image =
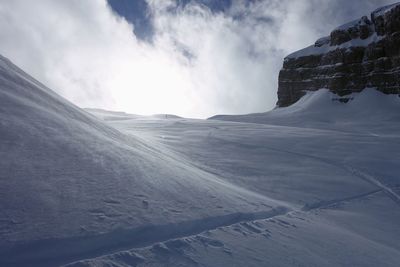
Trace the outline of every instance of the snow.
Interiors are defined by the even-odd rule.
[[[377,135],[381,132],[388,134],[389,132],[396,133],[399,127],[397,123],[390,122],[400,122],[400,97],[397,95],[386,95],[372,88],[366,88],[360,93],[355,93],[341,97],[331,92],[327,89],[322,89],[315,91],[307,91],[305,96],[291,106],[284,108],[277,108],[271,111],[264,113],[231,116],[227,115],[221,115],[212,117],[212,119],[267,124],[324,129],[346,131],[354,131],[363,132],[368,131],[372,134],[375,131]],[[339,101],[341,99],[349,99],[349,103],[343,103]]]
[[[345,104],[334,100],[338,97],[325,90],[310,92],[294,105],[265,113],[236,116],[218,116],[211,120],[196,120],[163,115],[143,116],[100,110],[83,110],[69,103],[4,59],[0,58],[0,239],[0,266],[273,266],[397,266],[400,259],[399,228],[400,212],[400,187],[398,159],[400,155],[400,97],[381,94],[372,88],[351,96],[353,100]]]
[[[0,152],[0,190],[2,198],[0,205],[1,214],[0,265],[14,266],[29,265],[45,266],[43,262],[51,266],[82,255],[90,255],[105,245],[83,247],[78,244],[85,244],[84,239],[91,245],[98,236],[116,243],[121,236],[119,231],[127,229],[133,233],[150,224],[163,230],[168,225],[184,222],[189,225],[198,223],[205,219],[250,212],[270,212],[275,208],[286,207],[286,203],[277,201],[234,185],[214,174],[195,167],[193,163],[166,149],[162,151],[154,144],[146,142],[140,137],[125,134],[69,103],[32,79],[2,58],[0,68],[0,135],[2,140]],[[54,247],[59,248],[51,255],[43,252]],[[27,252],[20,256],[21,248]]]
[[[318,47],[319,46],[312,45],[310,46],[295,52],[286,56],[285,60],[288,59],[297,58],[314,55],[315,56],[328,53],[329,52],[339,49],[344,49],[344,48],[348,49],[354,47],[367,47],[369,44],[377,42],[383,38],[383,36],[379,36],[375,33],[369,37],[365,39],[357,38],[358,39],[353,39],[347,42],[343,43],[339,45],[331,46],[328,42],[323,45]]]
[[[315,44],[295,52],[287,56],[284,60],[303,57],[308,56],[315,56],[327,53],[334,50],[338,49],[356,47],[365,47],[372,43],[378,42],[378,41],[385,37],[383,36],[379,36],[375,33],[369,37],[365,39],[357,38],[341,44],[334,46],[330,46],[330,43],[328,41],[330,37],[324,37],[317,40]],[[333,30],[344,30],[361,25],[366,25],[366,17],[362,17],[362,18],[349,22],[338,27]],[[396,7],[400,5],[400,3],[396,3],[379,8],[372,12],[372,16],[375,17],[381,16]]]
[[[393,4],[392,4],[379,8],[372,12],[373,16],[376,17],[381,16],[387,13],[387,12],[400,5],[400,2],[398,2]]]
[[[400,255],[396,238],[400,234],[398,226],[393,218],[400,215],[398,207],[379,192],[352,202],[342,202],[335,205],[310,212],[306,214],[295,212],[282,217],[237,224],[209,231],[182,239],[176,239],[139,249],[135,249],[93,259],[81,261],[68,265],[68,267],[87,266],[106,266],[112,264],[119,266],[243,266],[391,266],[397,266]],[[388,217],[387,209],[392,209],[396,215]],[[389,231],[393,234],[392,238],[383,240],[383,236],[387,237]]]
[[[350,28],[357,27],[362,25],[366,25],[367,23],[366,24],[367,17],[362,17],[362,18],[355,20],[352,21],[344,24],[335,28],[334,31],[339,30],[346,30]]]
[[[174,119],[181,118],[181,117],[171,114],[160,114],[146,115],[148,116],[142,115],[130,114],[123,112],[114,111],[110,111],[99,109],[87,108],[85,110],[99,118],[103,120],[109,120],[130,119],[152,119],[150,118],[157,119]]]
[[[314,46],[316,47],[320,47],[324,45],[329,44],[331,39],[330,36],[327,36],[320,38],[316,41]]]

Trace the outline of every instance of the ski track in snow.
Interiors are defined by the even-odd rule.
[[[347,164],[324,158],[308,154],[277,148],[269,146],[262,145],[258,145],[258,147],[262,147],[273,151],[282,152],[301,157],[305,157],[319,161],[324,163],[344,170],[356,177],[357,177],[379,188],[390,198],[397,204],[400,205],[400,195],[395,192],[390,187],[383,184],[378,177],[376,177],[366,172]],[[237,142],[233,141],[223,140],[225,142],[229,142],[233,143],[238,144]],[[239,144],[241,145],[245,145],[247,144]],[[219,138],[213,137],[217,139]]]
[[[389,187],[385,185],[380,182],[379,178],[360,170],[353,167],[349,165],[343,165],[344,168],[354,175],[382,189],[383,192],[388,196],[397,204],[400,206],[400,195],[398,194]]]
[[[297,209],[288,209],[282,207],[281,212],[277,212],[273,214],[269,214],[265,217],[265,213],[253,214],[247,214],[250,216],[239,216],[237,221],[233,220],[228,223],[224,224],[213,225],[209,228],[191,232],[186,235],[178,235],[167,239],[157,240],[156,242],[140,247],[142,248],[151,246],[162,242],[166,242],[180,238],[186,238],[200,234],[215,229],[246,223],[254,223],[260,220],[271,220],[277,217],[286,216],[300,212],[305,213],[320,209],[324,209],[338,205],[342,203],[362,199],[380,192],[384,193],[397,204],[400,205],[400,196],[389,187],[381,183],[378,178],[361,170],[347,164],[345,164],[332,160],[308,154],[262,145],[259,146],[270,150],[282,152],[301,157],[306,157],[342,169],[359,178],[377,187],[377,189],[364,193],[339,199],[335,199],[306,204],[306,205],[299,210]],[[207,167],[192,162],[192,165],[204,171],[212,173]],[[129,248],[140,248],[132,244]],[[222,141],[236,143],[233,141],[225,140]],[[249,144],[239,144],[242,145],[247,145],[252,146]],[[113,253],[106,253],[107,256]],[[214,138],[218,139],[214,134]],[[86,259],[78,259],[80,261]],[[102,256],[106,256],[103,253]],[[119,250],[120,252],[124,250]],[[74,262],[69,264],[74,264]]]
[[[343,169],[355,176],[377,187],[376,190],[340,199],[335,199],[307,204],[300,209],[282,206],[269,211],[254,213],[237,213],[214,217],[207,217],[202,219],[174,224],[144,226],[140,228],[119,230],[104,234],[93,236],[62,239],[41,240],[25,244],[18,244],[12,248],[3,250],[0,254],[1,259],[7,258],[7,262],[0,262],[6,266],[40,266],[44,267],[67,264],[131,249],[142,248],[166,241],[193,236],[222,227],[226,227],[242,223],[254,222],[258,220],[266,220],[299,212],[307,212],[337,205],[341,203],[364,198],[382,191],[400,206],[400,196],[387,186],[383,185],[378,178],[347,164],[308,154],[259,144],[256,146],[265,148],[269,150],[286,153],[300,157],[305,157]],[[178,155],[173,151],[166,151],[156,145],[148,146],[143,138],[143,144],[155,153],[162,153],[175,161],[183,160],[183,155]],[[213,173],[205,167],[187,159],[185,163],[206,172],[217,176],[219,173]],[[224,142],[229,142],[245,146],[253,146],[252,144],[240,143],[231,140],[221,139]],[[22,257],[20,251],[25,251]],[[214,134],[213,138],[219,139]]]
[[[367,192],[343,198],[327,200],[307,204],[300,209],[286,208],[282,207],[280,212],[269,214],[262,213],[252,214],[247,214],[250,216],[238,216],[239,221],[234,220],[227,223],[223,223],[215,225],[201,231],[195,231],[189,232],[185,235],[177,235],[167,239],[161,239],[149,244],[139,247],[135,245],[131,245],[130,248],[145,248],[160,243],[182,238],[186,238],[200,234],[215,229],[246,223],[253,223],[260,220],[271,220],[277,217],[298,213],[306,213],[315,210],[329,208],[343,203],[361,199],[382,192],[400,205],[400,196],[389,187],[381,183],[378,178],[352,166],[334,160],[303,153],[273,147],[260,144],[257,144],[257,147],[262,147],[274,151],[286,153],[300,157],[306,157],[344,170],[353,176],[359,178],[368,183],[374,185],[377,189]],[[244,146],[253,146],[253,144],[239,143],[231,140],[219,139],[213,132],[219,129],[216,126],[214,130],[209,131],[208,136],[213,135],[213,138],[225,142],[229,142]],[[207,167],[198,162],[194,162],[188,159],[188,162],[193,166],[204,171],[212,174],[218,176],[218,173],[214,173]],[[176,160],[179,158],[185,158],[185,156],[178,153],[177,155],[175,151],[170,151],[169,156]],[[370,136],[370,134],[365,135],[339,131],[334,131],[349,135],[358,136]],[[157,148],[165,152],[161,146]],[[113,253],[106,253],[107,256]],[[150,139],[146,141],[152,141]],[[120,252],[125,250],[119,250]],[[85,259],[79,259],[80,261]]]
[[[16,67],[10,61],[4,61],[0,56],[0,80],[4,78],[0,92],[4,98],[4,107],[0,116],[5,121],[0,121],[2,127],[15,130],[2,136],[6,143],[8,138],[18,144],[13,138],[21,132],[22,139],[33,151],[20,149],[15,153],[16,165],[12,165],[12,160],[5,160],[6,164],[10,164],[14,169],[8,173],[4,172],[3,187],[12,190],[2,192],[11,192],[5,200],[11,199],[6,211],[0,220],[5,226],[1,233],[12,241],[8,245],[5,241],[0,247],[0,266],[12,267],[17,266],[41,267],[62,265],[128,250],[146,248],[160,243],[178,241],[190,237],[204,235],[209,231],[240,225],[257,234],[263,234],[252,225],[260,220],[281,221],[282,217],[299,214],[307,214],[320,209],[330,208],[345,203],[366,198],[375,194],[382,193],[383,199],[390,205],[392,200],[400,206],[400,196],[395,185],[385,185],[381,178],[351,164],[337,160],[337,154],[335,159],[317,156],[309,153],[302,153],[300,149],[283,144],[279,147],[274,143],[259,143],[249,142],[245,131],[257,131],[257,127],[253,128],[248,122],[237,122],[238,128],[222,127],[225,125],[212,126],[207,137],[211,137],[219,142],[207,144],[211,146],[229,143],[236,145],[232,150],[224,150],[224,154],[212,154],[206,159],[211,161],[230,153],[240,153],[242,148],[249,149],[265,148],[266,152],[280,152],[292,160],[302,156],[321,163],[318,168],[327,165],[344,171],[354,177],[359,190],[344,194],[339,193],[328,198],[320,193],[310,196],[325,200],[309,203],[305,201],[296,206],[289,201],[285,203],[285,198],[290,199],[290,195],[283,195],[283,202],[268,197],[268,193],[263,194],[247,188],[223,177],[223,172],[191,157],[191,153],[196,154],[190,147],[184,152],[157,141],[152,135],[140,134],[131,134],[120,133],[118,127],[110,127],[104,121],[93,118],[80,109],[64,100]],[[45,170],[54,168],[54,173],[38,172],[43,179],[38,181],[50,187],[35,186],[39,184],[35,179],[36,165],[32,164],[38,155],[33,154],[24,161],[19,162],[27,152],[37,151],[46,155],[37,159],[47,162],[52,156],[62,154],[60,149],[50,150],[55,153],[47,155],[49,147],[47,143],[55,143],[54,148],[59,148],[60,141],[67,148],[77,148],[71,144],[74,140],[86,148],[83,152],[92,152],[93,147],[99,149],[95,154],[83,154],[90,159],[95,155],[109,156],[101,151],[99,145],[104,143],[104,150],[115,149],[107,162],[112,163],[112,168],[125,170],[130,173],[137,171],[136,175],[126,176],[135,180],[134,186],[130,186],[123,196],[122,192],[131,180],[127,179],[122,179],[119,186],[113,186],[122,175],[112,176],[108,179],[95,179],[97,173],[83,172],[85,165],[80,169],[75,170],[75,180],[66,179],[60,181],[72,183],[69,188],[62,188],[59,193],[65,193],[65,199],[57,195],[49,194],[64,186],[61,182],[59,186],[53,183],[64,174],[68,174],[67,168],[63,165],[39,165]],[[272,124],[258,127],[278,131],[282,138],[293,138],[314,137],[323,132],[333,136],[337,134],[344,134],[354,137],[354,141],[358,136],[373,136],[382,141],[383,145],[394,144],[397,140],[383,140],[384,137],[391,138],[398,138],[396,125],[398,121],[395,116],[392,120],[395,127],[388,127],[388,131],[377,134],[355,127],[354,133],[341,130],[323,129],[308,127],[281,126]],[[108,226],[91,232],[91,235],[82,235],[72,232],[80,227],[88,226],[88,221],[78,219],[89,213],[105,216],[105,207],[101,204],[122,206],[127,203],[119,215],[134,214],[128,220],[133,224],[125,224],[125,227],[114,228],[102,221],[95,226]],[[170,200],[176,201],[175,196],[185,205],[194,199],[203,205],[203,213],[198,214],[187,212],[186,217],[181,217],[182,211],[186,211],[182,206],[178,209],[175,202],[166,203]],[[187,124],[177,123],[176,131],[186,130],[190,133],[203,130],[205,126],[210,126],[200,121],[193,121]],[[152,197],[159,206],[173,208],[173,220],[164,219],[162,211],[149,210],[149,206],[157,206],[151,203]],[[59,163],[75,163],[70,166],[79,165],[79,160],[85,159],[74,153],[67,154],[65,159]],[[99,167],[99,177],[107,176],[113,174],[104,171],[111,166],[96,162],[89,166],[93,168]],[[321,106],[328,106],[331,102],[321,102],[317,95],[322,96],[326,93],[322,91],[314,94],[317,98],[312,103],[317,104],[317,112],[321,111]],[[393,227],[391,233],[381,239],[377,238],[379,244],[383,246],[392,241],[390,237],[393,232],[397,232],[397,228]],[[136,193],[137,196],[147,196],[145,200],[140,199],[137,210],[135,201],[127,202],[128,198]],[[55,204],[41,210],[25,209],[25,203],[39,203],[28,207],[34,208],[40,207],[44,204]],[[217,247],[222,246],[220,240],[207,240],[201,237],[200,242],[208,243]],[[86,200],[90,209],[79,209],[77,215],[70,213],[80,207],[81,200]],[[77,195],[81,198],[75,198],[74,190],[82,185],[88,194]],[[145,127],[157,132],[158,122],[147,121]],[[65,135],[65,132],[60,130],[64,125],[69,125],[73,134]],[[78,139],[77,136],[85,136],[90,133],[89,137],[96,137],[96,144],[85,138]],[[8,157],[14,143],[10,143],[10,147],[6,146],[2,152]],[[298,113],[295,104],[291,113],[284,115],[289,118]],[[367,92],[368,99],[376,101],[376,93]],[[53,210],[53,214],[67,219],[57,220],[50,216],[46,216]],[[233,131],[232,135],[218,135],[218,130],[225,131]],[[31,198],[24,199],[23,196],[29,195],[31,187],[41,191],[33,191]],[[12,108],[18,106],[26,109],[20,114]],[[29,131],[30,126],[37,127],[33,133],[39,134],[33,137]],[[395,148],[390,153],[391,159],[396,159],[397,155]],[[398,217],[390,217],[390,213],[383,216],[388,216],[395,224]],[[114,156],[124,155],[128,151],[129,157],[114,158]],[[384,114],[397,114],[398,108]],[[59,135],[66,136],[66,140],[54,138]],[[296,174],[288,172],[287,178],[293,178]],[[205,136],[194,134],[189,137],[202,138]],[[120,165],[121,159],[127,159],[126,165]],[[158,216],[156,220],[149,220],[154,213]],[[283,158],[279,158],[283,163],[277,167],[285,168]],[[165,192],[170,194],[163,198],[158,196]],[[227,209],[232,205],[238,205],[238,209]],[[373,212],[371,218],[382,219]],[[296,106],[303,105],[305,109],[309,110],[309,106],[300,103]],[[33,179],[17,179],[28,175]],[[292,108],[271,111],[278,113]],[[222,198],[221,202],[215,202],[218,195]],[[200,187],[203,191],[190,190],[190,189]],[[323,148],[317,146],[312,154]],[[74,200],[80,203],[65,205]],[[386,231],[386,226],[391,224],[385,224],[380,229]],[[20,169],[21,173],[15,173],[16,166]],[[39,198],[43,196],[43,201],[33,202]],[[48,233],[49,229],[54,230],[47,236],[41,236]],[[251,159],[244,158],[246,163],[251,163]],[[14,189],[21,189],[20,193],[14,193]],[[41,140],[43,133],[50,134]],[[338,250],[341,254],[346,257],[346,252]],[[203,145],[198,138],[193,141]],[[85,129],[96,129],[100,131],[94,132]],[[129,168],[138,161],[136,168]],[[14,210],[21,211],[21,214],[14,214]],[[345,111],[346,119],[351,112]],[[99,160],[108,159],[108,157],[99,157]],[[316,175],[325,176],[324,171]],[[24,169],[24,163],[31,167]],[[323,245],[323,238],[317,241]],[[324,188],[326,193],[332,188]],[[107,199],[102,200],[103,195],[107,195]],[[31,233],[23,233],[26,228]],[[179,135],[169,137],[178,139]],[[38,232],[37,236],[28,234]],[[131,127],[140,127],[139,123]],[[18,229],[20,223],[26,223]],[[146,183],[154,178],[153,183]],[[300,134],[292,135],[298,130]],[[66,202],[57,203],[60,199]],[[78,222],[75,228],[74,219]],[[326,109],[330,115],[332,110]],[[101,197],[99,192],[93,189],[100,189]],[[379,231],[371,235],[383,233]],[[372,234],[368,232],[363,237]],[[368,229],[368,222],[364,229]],[[358,234],[356,230],[351,234]],[[353,223],[352,219],[346,222]],[[141,191],[149,189],[146,193]],[[106,111],[103,116],[108,116]],[[48,190],[47,195],[43,190]],[[186,198],[179,199],[182,195]],[[133,221],[138,218],[143,220]],[[239,136],[239,140],[233,139]],[[161,179],[164,183],[158,183]],[[226,210],[218,210],[222,207]],[[251,253],[245,256],[251,257]],[[22,115],[33,115],[31,117]],[[160,123],[161,127],[166,126]],[[250,246],[249,250],[255,247]],[[368,162],[372,162],[368,157]],[[89,163],[93,161],[83,161]],[[146,186],[141,186],[144,182]],[[364,190],[359,188],[369,188]],[[98,207],[93,207],[99,203]],[[149,174],[153,170],[157,170]],[[302,207],[303,203],[307,203]]]

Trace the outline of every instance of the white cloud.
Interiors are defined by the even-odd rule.
[[[356,5],[346,4],[346,10],[352,10],[349,14],[343,11],[343,17],[331,10],[337,10],[344,1],[308,1],[270,0],[249,2],[237,0],[225,14],[212,12],[203,6],[191,4],[174,12],[168,11],[177,4],[173,1],[148,0],[154,18],[155,36],[152,44],[136,40],[131,25],[111,11],[104,0],[71,0],[67,1],[41,0],[34,1],[14,0],[1,0],[0,5],[0,53],[9,58],[28,72],[71,101],[82,107],[98,107],[141,114],[162,113],[172,113],[183,116],[204,117],[220,113],[244,113],[265,111],[272,108],[276,102],[277,76],[284,55],[309,44],[338,24],[345,18],[358,12],[365,12],[388,1],[363,1],[363,10],[354,9]]]

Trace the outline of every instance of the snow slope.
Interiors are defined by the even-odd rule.
[[[113,111],[109,111],[100,109],[87,108],[86,111],[90,113],[103,120],[109,120],[130,119],[147,119],[151,118],[156,119],[169,119],[173,118],[176,119],[181,117],[175,115],[169,114],[157,114],[145,116],[145,115],[128,114],[124,112]]]
[[[5,58],[0,58],[0,134],[1,138],[0,157],[0,190],[1,194],[0,209],[0,266],[53,266],[84,257],[100,255],[104,251],[114,251],[126,246],[130,247],[158,240],[158,235],[171,236],[179,235],[181,231],[195,231],[208,223],[216,225],[253,214],[274,214],[288,209],[285,204],[226,182],[216,175],[195,167],[191,162],[134,136],[124,134],[64,100],[17,68]],[[138,232],[142,234],[140,238],[131,240]]]
[[[372,88],[368,88],[359,93],[355,93],[342,97],[330,92],[326,89],[321,89],[314,92],[308,91],[304,97],[294,104],[286,108],[277,108],[271,111],[263,113],[243,115],[219,115],[209,118],[212,120],[218,120],[281,125],[299,127],[304,127],[324,129],[331,129],[343,131],[355,131],[368,132],[371,134],[383,132],[387,135],[390,131],[397,135],[399,129],[398,124],[400,121],[400,98],[396,95],[386,95]]]
[[[198,233],[153,244],[146,247],[133,249],[74,263],[67,266],[106,266],[112,264],[119,266],[397,266],[400,259],[400,246],[397,241],[400,234],[400,193],[399,166],[400,150],[399,99],[394,96],[387,96],[373,90],[367,90],[360,95],[354,95],[352,101],[346,104],[339,102],[339,98],[323,90],[307,95],[294,106],[274,110],[269,113],[218,117],[220,119],[236,121],[175,119],[167,120],[144,119],[108,120],[111,126],[133,136],[138,136],[165,149],[171,150],[192,161],[200,168],[217,174],[225,180],[257,193],[291,203],[294,210],[271,217],[229,224]]]
[[[400,259],[400,186],[398,161],[400,154],[399,99],[368,90],[346,104],[339,102],[336,97],[323,90],[307,95],[295,105],[266,113],[240,116],[219,116],[211,120],[197,120],[162,116],[148,117],[89,109],[91,114],[74,106],[28,76],[2,57],[0,63],[0,193],[0,266],[287,266],[397,266]]]

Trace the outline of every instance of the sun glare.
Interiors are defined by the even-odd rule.
[[[148,115],[160,113],[164,113],[166,110],[170,113],[178,114],[187,113],[193,108],[194,103],[193,90],[193,85],[190,80],[190,72],[182,66],[176,61],[158,53],[157,55],[145,55],[134,59],[135,64],[132,64],[132,59],[128,59],[120,65],[119,70],[111,83],[113,87],[112,94],[114,104],[117,109],[139,114]]]

